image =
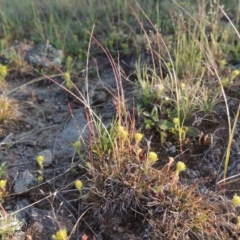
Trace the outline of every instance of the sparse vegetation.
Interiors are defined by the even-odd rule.
[[[16,102],[4,96],[0,96],[0,126],[5,123],[10,122],[8,121],[17,119],[16,115],[17,111],[17,107]]]
[[[240,43],[239,34],[237,30],[240,25],[236,1],[231,2],[212,0],[159,1],[131,0],[107,2],[97,0],[68,2],[55,0],[38,2],[26,1],[20,5],[17,0],[1,1],[0,19],[2,23],[0,27],[0,130],[4,127],[4,134],[10,129],[17,133],[34,129],[36,136],[45,129],[56,127],[59,120],[51,115],[51,110],[58,114],[63,108],[54,105],[45,116],[45,109],[51,105],[51,100],[44,105],[45,98],[38,93],[31,92],[31,100],[17,100],[19,105],[26,105],[27,112],[32,111],[33,106],[42,113],[35,117],[34,124],[25,123],[14,128],[10,125],[12,119],[18,121],[16,101],[8,97],[7,85],[11,86],[13,79],[19,78],[24,82],[30,77],[41,74],[46,78],[68,93],[68,106],[75,125],[81,124],[75,118],[74,104],[85,113],[86,125],[82,128],[74,131],[84,134],[68,145],[61,141],[61,147],[75,150],[70,161],[67,154],[60,157],[56,154],[51,171],[43,167],[44,157],[39,154],[32,171],[38,182],[38,186],[30,189],[29,196],[39,196],[35,204],[47,199],[54,212],[62,212],[54,205],[57,200],[59,206],[65,205],[75,221],[71,231],[59,224],[57,232],[52,233],[51,237],[56,240],[75,239],[99,239],[108,239],[109,234],[117,234],[125,231],[134,238],[165,239],[237,239],[239,235],[239,194],[228,191],[228,177],[232,180],[232,175],[228,174],[229,169],[232,148],[239,140],[239,118],[240,102],[239,67]],[[44,43],[47,49],[50,43],[64,59],[62,66],[43,67],[26,60],[27,52],[39,43]],[[0,168],[0,202],[8,197],[8,190],[14,196],[12,186],[17,179],[8,180],[4,162]],[[10,239],[18,229],[4,228],[6,220],[12,222],[1,204],[0,234],[3,239]],[[114,103],[116,113],[107,124],[101,111],[107,101]],[[110,84],[104,85],[101,73],[110,66],[115,78],[114,92]],[[19,142],[37,148],[45,148],[44,143],[38,145],[33,141],[25,143],[22,135],[8,146],[5,142],[0,146],[5,151]],[[207,155],[211,149],[213,153],[214,170],[204,173],[210,164]],[[131,93],[126,91],[124,82],[132,83],[134,89]],[[52,78],[46,73],[57,72],[63,75],[58,79]],[[216,132],[223,130],[225,135],[215,137]],[[44,115],[44,124],[40,124],[37,119]],[[96,98],[102,94],[106,99]],[[45,61],[49,59],[39,54]],[[55,142],[50,138],[45,142]],[[54,152],[57,144],[52,145]],[[97,89],[100,84],[105,87]],[[222,188],[227,192],[224,196]]]

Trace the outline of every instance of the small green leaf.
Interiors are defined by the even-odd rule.
[[[154,122],[150,119],[144,119],[144,122],[147,129],[148,129],[152,128],[150,127],[155,125]],[[147,126],[148,126],[148,127],[147,128]]]
[[[197,137],[200,133],[200,132],[197,128],[190,126],[189,125],[187,133],[185,134],[189,137]]]
[[[171,129],[175,127],[174,123],[167,120],[162,120],[164,119],[160,120],[159,124],[158,125],[161,130],[165,131]]]
[[[151,117],[150,113],[146,111],[145,112],[144,110],[143,115],[147,117]]]

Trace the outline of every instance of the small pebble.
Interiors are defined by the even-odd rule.
[[[119,233],[123,233],[124,231],[125,230],[121,227],[118,227],[117,230]]]

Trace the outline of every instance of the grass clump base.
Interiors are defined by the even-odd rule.
[[[181,161],[175,163],[173,158],[169,158],[169,162],[159,169],[156,166],[157,161],[161,161],[161,154],[146,148],[146,140],[142,134],[135,131],[131,131],[126,127],[116,124],[116,126],[112,125],[108,132],[97,140],[90,147],[91,151],[100,146],[109,146],[104,149],[104,154],[99,155],[95,154],[91,155],[85,165],[87,173],[87,176],[84,182],[84,189],[81,193],[80,197],[81,201],[80,208],[83,212],[87,210],[88,214],[89,222],[103,224],[92,225],[93,231],[99,231],[98,227],[105,228],[104,223],[113,221],[118,218],[119,225],[127,227],[131,232],[132,229],[145,231],[148,239],[234,239],[238,231],[237,214],[233,204],[225,198],[216,193],[209,191],[201,194],[201,184],[197,183],[193,185],[184,185],[180,183],[182,172],[187,171],[187,166]]]

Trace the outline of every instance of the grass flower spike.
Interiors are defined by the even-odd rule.
[[[235,207],[236,207],[240,206],[240,195],[239,197],[236,193],[233,197],[232,202]]]
[[[176,170],[175,171],[176,175],[179,175],[179,173],[185,170],[186,170],[186,166],[185,163],[181,162],[183,161],[178,161],[176,166]]]

